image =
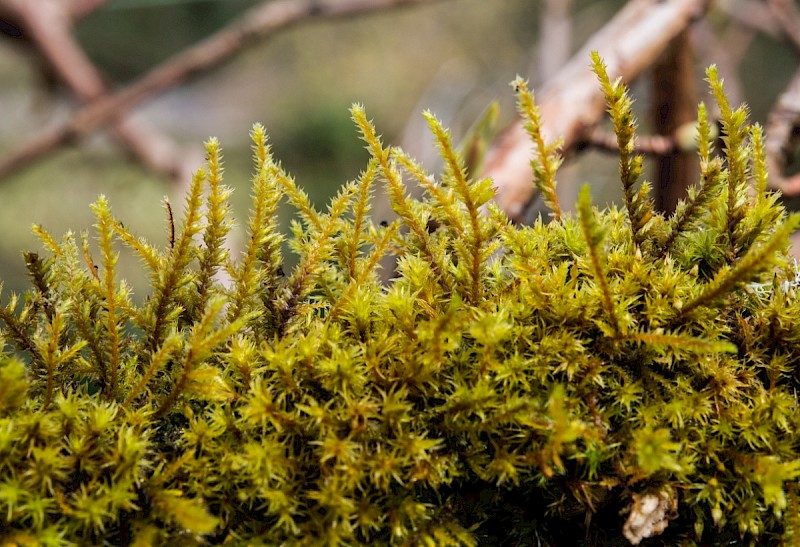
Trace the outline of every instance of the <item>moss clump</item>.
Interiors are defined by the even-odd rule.
[[[102,196],[94,205],[98,251],[93,257],[87,233],[57,240],[37,226],[47,255],[25,254],[34,288],[0,310],[7,350],[0,363],[0,542],[19,545],[243,543],[290,544],[516,545],[777,543],[798,541],[800,305],[796,275],[785,254],[788,235],[799,223],[767,192],[761,129],[746,124],[746,111],[729,107],[714,69],[708,74],[722,114],[724,150],[714,156],[704,107],[699,112],[701,173],[698,186],[669,218],[654,211],[641,176],[641,158],[632,154],[634,121],[624,86],[609,79],[597,56],[593,59],[619,139],[625,208],[596,211],[585,188],[574,216],[561,211],[555,189],[558,148],[541,140],[536,106],[523,81],[514,83],[534,141],[536,183],[554,212],[552,222],[516,227],[491,203],[492,181],[470,179],[437,118],[426,115],[445,163],[438,181],[399,149],[384,147],[360,105],[351,111],[371,156],[366,168],[319,212],[271,156],[263,128],[254,127],[255,170],[248,242],[240,258],[228,258],[223,243],[230,226],[219,145],[208,141],[208,165],[194,177],[178,230],[171,219],[165,246],[144,242],[115,219]],[[152,293],[138,306],[115,269],[119,242],[138,253],[152,280]],[[284,276],[275,211],[283,197],[299,211],[290,243],[300,262]],[[398,219],[376,224],[370,216],[371,195],[382,183]],[[396,275],[384,286],[377,265],[387,255],[397,259]],[[421,200],[409,198],[404,180],[414,179],[427,193]]]

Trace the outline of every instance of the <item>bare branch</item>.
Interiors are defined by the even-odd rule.
[[[672,136],[679,128],[696,120],[698,99],[695,81],[694,58],[688,31],[684,31],[676,37],[656,61],[652,69],[652,83],[653,97],[652,114],[655,131],[660,136]],[[663,212],[671,213],[693,184],[699,165],[696,154],[690,154],[676,148],[671,153],[657,156],[654,162],[653,186],[656,208]]]
[[[768,116],[766,127],[766,141],[765,146],[767,158],[767,164],[770,174],[770,185],[774,188],[780,189],[785,196],[795,196],[800,195],[800,174],[787,178],[782,174],[785,168],[795,156],[795,152],[800,140],[800,70],[798,70],[785,90],[779,97]]]
[[[562,70],[537,93],[544,126],[549,137],[563,136],[564,148],[567,152],[585,137],[586,131],[601,119],[604,111],[603,96],[586,65],[590,50],[597,50],[603,55],[612,76],[620,76],[629,81],[634,79],[657,58],[670,42],[696,19],[702,16],[709,4],[709,0],[666,0],[659,2],[648,0],[632,0],[578,52]],[[512,219],[519,220],[526,205],[533,196],[532,172],[529,163],[531,155],[531,143],[521,123],[517,122],[502,135],[488,156],[484,175],[493,177],[497,188],[496,201]]]
[[[107,0],[62,0],[63,5],[64,3],[72,21],[80,19],[90,14],[107,3]]]
[[[93,100],[105,92],[101,76],[70,32],[71,14],[68,10],[69,5],[58,0],[29,0],[25,2],[12,2],[17,8],[16,14],[25,32],[60,78],[82,101]]]
[[[796,148],[799,143],[800,121],[800,70],[794,76],[785,90],[779,97],[768,115],[766,127],[766,145],[767,163],[770,174],[770,187],[781,190],[785,196],[800,196],[800,175],[787,177],[782,173],[794,157]],[[722,3],[721,8],[739,25],[753,34],[754,31],[765,33],[776,39],[784,39],[800,56],[800,14],[793,2],[784,0],[767,0],[758,2],[751,0],[741,0],[733,4]],[[727,40],[725,46],[716,48],[720,54],[728,54],[733,50],[738,52],[736,63],[746,50],[750,40],[743,40],[740,35]]]
[[[775,39],[782,39],[782,31],[777,24],[769,7],[765,4],[763,0],[739,0],[734,2],[720,2],[716,3],[715,8],[723,13],[738,25],[753,31],[765,34]]]
[[[55,3],[60,11],[72,22],[80,19],[95,11],[106,3],[108,0],[62,0]],[[9,18],[16,19],[16,15],[25,8],[27,4],[35,3],[28,0],[0,0],[0,16],[4,19]]]
[[[542,16],[539,28],[540,33],[537,60],[537,73],[540,81],[546,81],[557,73],[560,68],[568,61],[570,56],[573,32],[572,7],[572,0],[544,0]]]
[[[633,153],[644,154],[655,156],[667,156],[673,154],[679,150],[677,140],[673,136],[661,135],[638,135],[636,139]],[[619,155],[619,147],[616,135],[612,132],[596,127],[587,132],[586,138],[577,144],[577,148],[591,147],[601,151]]]
[[[718,8],[739,25],[752,31],[765,34],[777,40],[785,40],[793,49],[796,55],[800,55],[800,12],[791,0],[740,0],[731,3],[727,2],[718,3]]]
[[[16,20],[46,63],[83,103],[88,103],[108,93],[100,73],[71,32],[71,24],[74,18],[100,6],[106,0],[74,0],[70,4],[61,0],[0,0],[0,13],[9,15]],[[177,182],[184,180],[191,169],[182,155],[173,153],[177,145],[168,138],[141,126],[135,126],[131,120],[120,118],[113,122],[113,134],[133,157],[146,167],[160,173]]]
[[[741,63],[757,34],[756,30],[750,26],[735,24],[728,25],[726,29],[719,33],[714,30],[708,19],[703,19],[694,27],[693,37],[696,41],[695,50],[698,54],[702,65],[707,66],[711,64],[716,65],[725,82],[725,90],[730,102],[736,104],[743,102],[745,97],[743,86],[739,73]],[[716,118],[717,110],[716,103],[712,103],[709,107]]]
[[[774,21],[781,31],[786,40],[791,44],[797,54],[800,54],[800,13],[793,0],[766,0],[766,4],[773,17]]]
[[[112,94],[104,96],[81,108],[65,122],[43,131],[13,151],[0,162],[0,180],[28,165],[41,156],[57,147],[82,138],[124,114],[137,105],[199,74],[209,71],[255,42],[263,40],[296,25],[322,19],[340,18],[414,5],[429,5],[443,0],[342,0],[323,2],[316,0],[274,0],[264,2],[248,11],[224,28],[201,42],[178,53],[131,84]]]

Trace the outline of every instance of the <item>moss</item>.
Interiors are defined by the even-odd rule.
[[[654,211],[632,145],[635,125],[625,87],[609,80],[599,56],[593,63],[607,98],[620,145],[624,208],[594,209],[588,188],[581,192],[576,217],[562,212],[554,190],[559,148],[540,139],[537,108],[524,82],[514,83],[536,147],[533,163],[537,186],[554,212],[551,221],[516,227],[491,203],[492,181],[472,178],[437,118],[426,115],[446,167],[437,181],[401,150],[384,146],[360,105],[351,113],[372,157],[358,179],[345,185],[322,213],[273,158],[262,126],[253,129],[255,165],[248,241],[240,257],[228,257],[223,243],[231,225],[219,143],[208,141],[208,165],[193,178],[179,226],[167,201],[169,231],[162,247],[139,238],[115,218],[105,197],[93,204],[98,255],[91,256],[88,233],[58,239],[36,226],[45,252],[25,254],[33,288],[0,309],[6,346],[0,365],[0,532],[3,543],[25,545],[226,543],[251,544],[554,545],[774,543],[797,541],[800,414],[797,401],[800,328],[797,269],[786,257],[787,238],[800,222],[767,192],[761,129],[747,124],[745,109],[731,109],[713,68],[708,77],[721,110],[725,147],[717,157],[712,149],[704,106],[699,109],[701,170],[698,186],[670,217]],[[115,268],[121,243],[138,255],[151,280],[151,295],[138,306]],[[282,241],[274,216],[282,198],[299,212],[288,239],[298,265],[284,274]],[[370,199],[382,184],[398,217],[392,223],[374,223]],[[383,285],[377,271],[386,256],[396,259],[396,274]],[[406,180],[414,180],[426,191],[422,199],[409,198]]]

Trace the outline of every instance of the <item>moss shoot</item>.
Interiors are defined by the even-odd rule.
[[[696,186],[671,216],[655,211],[633,144],[635,125],[627,89],[609,78],[599,55],[592,58],[618,138],[624,205],[600,211],[593,207],[588,186],[581,192],[575,215],[562,211],[555,190],[560,148],[541,137],[538,108],[524,81],[513,83],[533,143],[534,182],[552,211],[550,220],[516,226],[492,203],[493,181],[474,177],[436,116],[425,114],[445,165],[436,179],[400,149],[385,147],[361,105],[352,107],[352,117],[371,156],[365,168],[320,211],[273,157],[263,127],[253,127],[254,172],[248,238],[240,257],[229,257],[224,242],[232,224],[218,141],[207,142],[208,164],[196,173],[179,217],[165,201],[169,222],[162,244],[145,241],[116,219],[106,198],[96,200],[94,232],[55,237],[37,225],[44,251],[24,254],[33,287],[0,307],[4,353],[0,359],[0,543],[14,545],[549,545],[797,544],[800,540],[800,408],[800,305],[797,270],[786,255],[788,237],[800,220],[785,213],[776,194],[767,193],[762,128],[748,123],[745,107],[731,108],[713,66],[707,76],[721,114],[722,150],[715,151],[705,107],[698,109],[700,172]],[[120,251],[137,254],[152,283],[147,300],[137,305],[115,265]],[[380,223],[371,216],[372,197],[382,186],[397,217]],[[279,233],[275,213],[282,200],[298,211],[289,234]],[[393,279],[383,284],[377,272],[387,256],[397,264]],[[283,240],[298,257],[295,269],[283,273]],[[410,182],[425,190],[420,199],[410,197]]]

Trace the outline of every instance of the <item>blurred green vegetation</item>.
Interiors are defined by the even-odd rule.
[[[22,256],[23,251],[40,249],[39,241],[31,232],[32,224],[42,224],[59,242],[63,234],[70,230],[77,234],[91,228],[94,222],[89,206],[101,192],[109,196],[118,218],[154,242],[165,242],[166,215],[162,210],[161,200],[165,192],[164,182],[139,166],[131,163],[122,153],[108,151],[91,153],[89,158],[84,151],[67,150],[58,153],[3,183],[0,192],[3,213],[0,217],[0,229],[4,235],[0,244],[2,270],[0,274],[5,290],[13,290],[17,292],[28,287]],[[129,274],[128,279],[139,287],[146,281],[133,256],[123,252],[119,264]]]

